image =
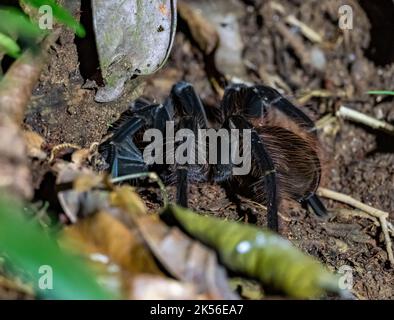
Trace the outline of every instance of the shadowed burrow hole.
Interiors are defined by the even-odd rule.
[[[375,136],[376,138],[376,148],[367,154],[367,158],[368,157],[381,153],[389,153],[394,154],[394,136],[390,133],[385,132],[380,130],[377,130],[365,125],[359,124],[358,126],[364,129],[367,133]]]
[[[100,69],[99,58],[97,49],[95,36],[93,22],[93,14],[91,0],[85,0],[81,2],[81,15],[80,20],[81,24],[85,27],[86,31],[86,37],[84,38],[75,37],[75,44],[77,48],[78,56],[80,64],[79,69],[82,76],[84,80],[94,80],[99,86],[103,86],[103,81],[102,74]]]
[[[371,42],[369,48],[367,48],[365,53],[368,59],[374,62],[378,66],[384,66],[394,62],[394,0],[381,0],[377,1],[365,0],[359,0],[359,3],[366,13],[371,24]]]

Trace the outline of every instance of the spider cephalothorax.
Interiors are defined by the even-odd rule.
[[[99,149],[109,165],[114,177],[155,170],[165,181],[175,183],[177,187],[177,203],[187,207],[188,185],[193,182],[208,181],[227,184],[235,194],[243,192],[249,197],[267,205],[268,225],[271,229],[278,230],[277,210],[280,200],[286,197],[311,206],[318,215],[325,214],[325,209],[315,193],[320,181],[321,174],[318,142],[312,120],[275,90],[265,86],[249,86],[238,84],[227,87],[218,112],[209,112],[218,116],[208,120],[205,108],[192,86],[185,82],[178,82],[173,88],[167,100],[162,104],[150,104],[144,100],[137,100],[132,106],[114,126],[108,139],[102,143]],[[187,128],[189,133],[199,136],[200,131],[208,129],[212,123],[222,132],[213,148],[211,138],[208,144],[202,143],[200,138],[190,140],[186,138],[181,140],[168,137],[168,123],[172,123],[174,132]],[[155,129],[165,137],[161,142],[161,147],[155,150],[156,155],[165,160],[176,158],[174,162],[147,163],[144,157],[147,145],[142,138],[147,129]],[[233,174],[239,165],[234,161],[232,148],[225,149],[226,144],[233,146],[231,138],[236,130],[240,135],[237,146],[240,155],[250,158],[250,170],[245,174]],[[185,152],[189,149],[184,146],[194,147],[191,158],[195,161],[179,164],[175,155],[182,156],[175,150],[182,145]],[[215,152],[216,163],[208,163],[197,161],[202,154],[207,158]],[[230,154],[223,154],[223,150],[227,150]]]

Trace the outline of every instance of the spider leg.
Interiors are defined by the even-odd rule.
[[[103,143],[99,148],[99,152],[104,155],[106,161],[110,166],[111,173],[112,177],[118,177],[122,175],[146,171],[147,170],[141,153],[135,145],[133,141],[133,136],[143,125],[142,119],[137,118],[133,118],[122,126],[119,129],[112,138]]]
[[[121,119],[114,124],[114,128],[110,130],[114,134],[99,146],[99,151],[104,157],[106,161],[110,166],[111,174],[113,177],[117,177],[136,173],[145,172],[148,170],[148,166],[145,164],[142,153],[135,144],[133,140],[134,135],[142,128],[145,126],[152,126],[157,116],[164,107],[160,105],[151,105],[141,100],[137,100],[134,104],[133,108],[122,115]]]
[[[302,110],[298,108],[288,100],[284,97],[276,90],[272,88],[265,86],[257,86],[255,87],[261,96],[264,103],[266,107],[270,106],[277,109],[303,128],[307,130],[307,132],[312,133],[312,137],[316,139],[316,128],[314,122]],[[303,204],[309,205],[318,216],[323,216],[327,215],[327,210],[322,202],[318,196],[314,192],[309,194],[299,201]],[[321,171],[320,165],[317,169],[318,171],[316,185],[316,189],[320,183]]]
[[[261,97],[262,101],[266,108],[272,107],[278,110],[284,114],[289,118],[299,125],[304,128],[309,132],[315,132],[316,128],[314,123],[312,119],[306,114],[287,99],[276,90],[270,87],[266,86],[257,86],[252,89]]]
[[[260,118],[266,114],[270,108],[275,108],[309,132],[315,132],[315,123],[304,112],[293,104],[276,90],[267,86],[256,86],[250,87],[243,84],[234,84],[227,87],[223,99],[222,105],[224,112],[228,115],[242,112],[247,118]]]
[[[284,97],[275,89],[265,86],[256,86],[252,87],[242,84],[234,84],[227,87],[222,102],[222,109],[226,117],[236,114],[245,116],[249,120],[255,123],[255,119],[263,118],[268,113],[270,108],[274,108],[278,110],[286,116],[307,133],[306,137],[312,141],[317,141],[315,123],[301,110]],[[309,205],[318,216],[325,215],[327,211],[318,196],[313,192],[302,198],[297,200],[303,204]],[[321,169],[318,165],[316,176],[316,189],[320,181]],[[317,153],[316,158],[318,159]]]
[[[319,197],[314,193],[312,193],[308,197],[301,201],[301,203],[305,204],[310,206],[315,213],[317,215],[321,217],[326,216],[327,214],[327,210]]]
[[[189,117],[194,117],[197,121],[200,128],[207,128],[208,122],[206,114],[205,109],[199,97],[191,84],[187,82],[181,81],[174,85],[171,92],[171,97],[174,102],[175,112],[181,115]]]
[[[194,137],[198,137],[198,129],[207,128],[208,124],[207,118],[204,107],[199,97],[195,91],[192,85],[186,82],[179,82],[173,86],[170,96],[165,105],[169,113],[176,115],[179,120],[177,125],[177,129],[189,129],[194,133]],[[177,191],[176,202],[183,207],[188,207],[188,191],[190,182],[202,180],[206,174],[202,165],[188,163],[181,165],[175,164]],[[195,155],[200,152],[198,143],[196,140],[195,142],[197,146],[196,153],[192,155],[195,160]]]
[[[266,193],[267,205],[267,213],[268,227],[274,231],[278,231],[278,203],[276,174],[276,170],[274,166],[274,163],[266,148],[262,139],[249,122],[241,116],[234,116],[229,118],[229,122],[237,129],[242,130],[247,129],[251,130],[251,152],[253,171],[257,171],[259,179],[258,184],[263,184]]]

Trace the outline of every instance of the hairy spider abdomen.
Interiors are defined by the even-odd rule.
[[[287,198],[300,201],[306,196],[316,191],[320,180],[320,161],[313,142],[302,138],[294,133],[282,127],[276,127],[264,126],[258,130],[273,161],[277,172],[278,196],[280,199]]]

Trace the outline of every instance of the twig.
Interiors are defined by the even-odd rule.
[[[32,92],[38,81],[42,70],[46,63],[48,58],[48,51],[51,45],[58,39],[61,29],[57,29],[45,38],[42,43],[39,51],[35,52],[31,50],[27,50],[18,60],[14,62],[3,78],[0,83],[0,116],[9,118],[19,124],[23,121],[25,110],[30,100]]]
[[[391,264],[394,268],[394,258],[391,239],[389,233],[389,229],[387,219],[390,216],[387,212],[380,210],[365,204],[347,195],[323,188],[319,188],[317,192],[319,196],[323,197],[344,203],[363,211],[374,217],[378,218],[384,235],[388,257]]]
[[[388,221],[387,222],[388,228],[391,234],[394,236],[394,227],[392,223]]]
[[[25,111],[29,103],[33,90],[39,79],[42,70],[48,59],[48,49],[58,38],[60,29],[50,34],[42,43],[39,50],[35,52],[28,50],[17,60],[12,65],[0,82],[0,185],[19,197],[27,199],[31,198],[33,194],[33,189],[26,151],[25,150],[26,145],[20,127],[24,117]]]
[[[296,27],[299,28],[303,35],[312,42],[317,43],[319,44],[323,42],[323,40],[322,36],[310,27],[303,22],[296,18],[294,15],[291,14],[286,16],[285,21],[291,25]],[[273,1],[270,4],[271,8],[282,15],[286,15],[286,9],[280,4]]]
[[[339,215],[348,216],[346,217],[350,216],[362,218],[367,219],[371,221],[373,221],[374,225],[379,226],[380,226],[380,224],[379,219],[365,212],[358,209],[339,209],[334,212],[337,212]]]
[[[370,116],[364,114],[355,110],[348,108],[344,106],[341,106],[339,110],[337,111],[336,115],[339,117],[359,123],[363,124],[370,127],[374,129],[379,129],[385,131],[389,133],[394,134],[394,126],[386,122],[378,120]]]
[[[296,18],[295,16],[291,15],[290,15],[285,18],[286,22],[293,26],[298,27],[305,37],[308,39],[312,42],[317,43],[319,44],[323,42],[323,39],[320,34],[319,34],[307,25],[301,21]]]
[[[165,207],[167,207],[169,202],[168,198],[168,194],[164,184],[160,178],[156,173],[152,172],[145,172],[143,173],[139,173],[128,175],[122,176],[117,178],[113,178],[111,181],[113,184],[118,183],[130,180],[145,178],[148,178],[152,180],[158,184],[163,199],[163,203]]]
[[[334,93],[331,92],[327,90],[321,89],[317,89],[319,90],[312,90],[308,92],[307,91],[304,95],[297,99],[297,102],[302,105],[307,103],[310,99],[317,97],[318,98],[329,98],[335,96]]]

